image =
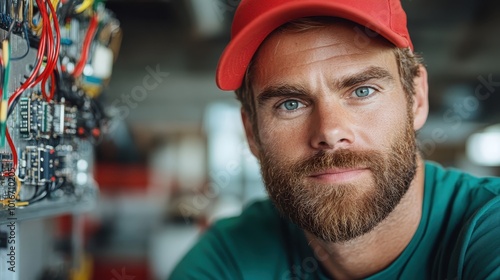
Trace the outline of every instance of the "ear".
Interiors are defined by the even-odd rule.
[[[254,133],[251,119],[250,118],[243,108],[241,108],[241,115],[244,128],[247,141],[249,145],[250,150],[254,156],[258,159],[260,158],[259,155],[258,141],[257,143]]]
[[[423,127],[425,123],[428,116],[429,107],[428,96],[428,85],[427,72],[424,66],[420,64],[419,69],[419,76],[414,78],[415,91],[415,95],[413,97],[413,108],[412,108],[414,116],[414,130],[416,131]]]

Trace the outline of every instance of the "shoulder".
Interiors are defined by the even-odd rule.
[[[271,273],[286,263],[286,239],[293,234],[293,227],[286,221],[280,217],[277,211],[269,200],[254,203],[245,209],[240,216],[223,219],[213,224],[203,235],[198,242],[183,259],[178,265],[172,274],[171,279],[241,279],[251,276],[256,277],[268,276],[261,273]],[[271,258],[274,263],[269,262]]]
[[[489,201],[475,212],[462,229],[459,236],[457,246],[454,251],[452,257],[452,261],[456,265],[449,268],[453,269],[448,274],[461,279],[500,279],[500,195]]]
[[[450,188],[455,187],[462,188],[465,190],[483,190],[497,196],[500,195],[500,177],[479,177],[455,168],[445,168],[437,163],[430,161],[425,161],[426,178],[431,179],[435,183],[445,185]]]
[[[496,197],[500,196],[500,178],[496,177],[478,177],[454,168],[444,168],[436,163],[430,162],[426,162],[426,188],[429,188],[432,193],[434,198],[444,205],[453,206],[457,212],[459,209],[466,210],[464,214],[467,217],[476,211],[486,203]]]
[[[428,248],[427,254],[434,276],[439,279],[456,279],[464,271],[474,266],[469,260],[486,254],[488,249],[474,240],[481,239],[494,245],[495,243],[489,239],[495,238],[494,235],[484,235],[489,230],[497,236],[500,236],[499,218],[497,209],[500,204],[500,178],[490,177],[478,177],[457,169],[443,167],[436,163],[426,161],[425,168],[425,185],[424,214],[426,218],[424,228],[426,246],[419,246],[423,248]],[[500,249],[499,243],[496,247]],[[493,252],[499,256],[498,252]]]

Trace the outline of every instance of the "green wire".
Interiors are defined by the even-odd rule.
[[[3,58],[5,59],[5,64],[4,79],[3,88],[2,101],[1,101],[3,106],[1,114],[6,116],[6,113],[7,112],[2,112],[6,110],[7,110],[9,87],[10,65],[10,55],[11,51],[10,44],[7,43],[7,57]],[[6,128],[6,117],[2,121],[0,118],[0,148],[1,148],[5,147],[6,133],[5,134]]]
[[[4,81],[3,88],[2,101],[7,100],[7,98],[9,87],[10,66],[10,61],[6,61],[6,67],[4,73]],[[10,45],[9,43],[7,53],[8,51],[9,57],[6,59],[10,60]]]

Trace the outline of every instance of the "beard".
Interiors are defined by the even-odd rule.
[[[390,214],[398,204],[406,193],[416,173],[417,165],[417,154],[416,137],[412,127],[413,119],[409,113],[405,127],[397,132],[388,150],[381,151],[371,150],[358,151],[343,149],[332,152],[322,150],[308,158],[294,162],[279,159],[263,149],[261,151],[261,170],[265,185],[270,198],[280,213],[304,230],[327,242],[345,242],[365,234],[370,231]],[[310,175],[334,168],[367,168],[372,174],[369,182],[358,180],[357,183],[333,184],[306,182]]]

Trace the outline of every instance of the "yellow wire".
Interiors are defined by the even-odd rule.
[[[9,54],[8,50],[9,46],[9,41],[7,40],[3,40],[2,43],[2,54],[4,62],[4,68],[7,68],[7,66],[9,62]]]
[[[42,35],[41,34],[41,32],[43,25],[43,21],[41,16],[40,18],[40,22],[36,25],[33,24],[33,0],[30,0],[29,18],[29,23],[32,30],[35,31],[38,36]],[[59,1],[59,0],[51,0],[52,5],[57,12]],[[52,13],[51,12],[49,19],[51,22],[53,19]]]
[[[52,3],[52,7],[53,7],[56,12],[58,7],[59,1],[60,0],[52,0],[51,3]],[[49,16],[50,21],[53,21],[53,17],[51,12],[50,14],[50,18]]]
[[[24,22],[24,12],[23,14],[24,9],[23,4],[24,6],[24,1],[21,1],[18,7],[17,15],[16,15],[19,21]]]
[[[41,31],[43,25],[43,21],[42,20],[36,25],[33,24],[33,9],[34,5],[33,0],[29,0],[29,4],[28,23],[31,29],[37,33],[37,35],[41,35],[39,33],[39,31]]]
[[[6,39],[2,41],[2,57],[4,61],[4,68],[8,68],[10,63],[9,50],[9,41]],[[0,102],[0,123],[4,123],[6,121],[7,117],[7,109],[8,99],[6,98],[7,92],[2,93],[5,95]],[[8,87],[7,89],[5,88],[6,84],[4,84],[4,90],[8,90]]]
[[[25,201],[27,202],[17,202],[15,203],[16,207],[25,206],[29,205],[29,202]]]
[[[33,29],[35,27],[33,23],[33,0],[29,0],[28,7],[28,23],[30,28]]]
[[[38,36],[42,33],[41,32],[43,25],[43,21],[41,17],[40,16],[40,21],[37,25],[33,25],[32,30],[35,31]],[[31,20],[30,22],[32,22]]]
[[[13,175],[15,176],[15,179],[17,183],[16,189],[16,193],[15,197],[18,201],[20,199],[19,195],[21,188],[21,182],[18,176],[17,175]]]
[[[15,195],[15,199],[18,200],[20,199],[19,194],[21,190],[21,186],[22,186],[21,182],[17,175],[13,175],[15,176],[16,183],[17,183]],[[16,207],[25,206],[29,205],[29,202],[25,201],[25,202],[16,201],[14,204]],[[0,201],[4,206],[9,204],[11,200],[7,199],[3,199],[5,200],[0,200]]]
[[[75,13],[81,13],[90,7],[94,2],[94,0],[85,0],[81,3],[83,4],[78,5],[75,9]]]

